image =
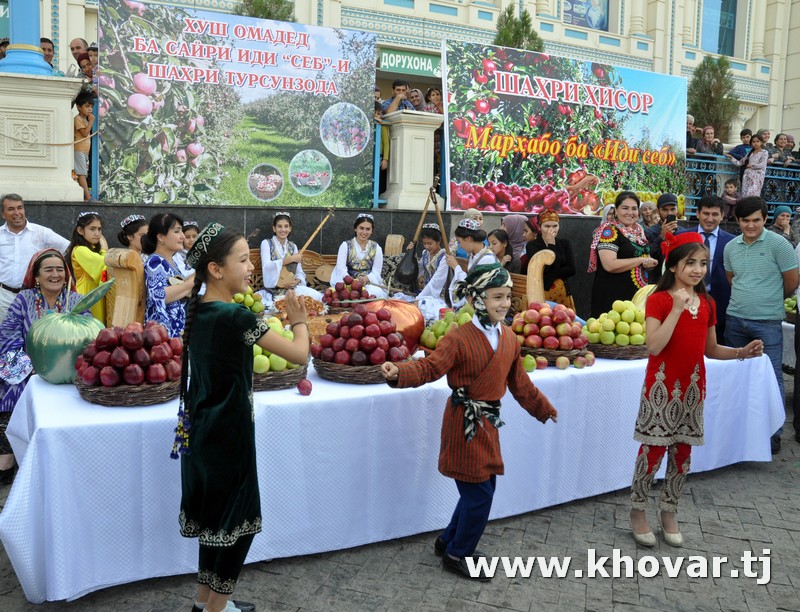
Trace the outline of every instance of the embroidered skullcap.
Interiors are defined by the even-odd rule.
[[[546,222],[559,222],[559,216],[553,209],[549,208],[544,208],[537,216],[539,226]]]
[[[276,218],[280,216],[283,216],[291,218],[291,214],[289,212],[285,211],[278,211],[274,213],[274,217],[272,218]]]
[[[686,232],[676,235],[667,232],[666,236],[661,246],[662,253],[665,260],[668,259],[670,252],[682,245],[691,243],[704,244],[704,240],[700,233],[692,231],[693,232]]]
[[[132,214],[124,218],[120,223],[120,227],[124,229],[126,227],[132,223],[139,221],[146,221],[146,218],[142,215],[136,214]]]
[[[474,231],[480,230],[480,224],[473,219],[468,218],[464,218],[459,222],[458,226]]]
[[[422,229],[433,229],[439,231],[440,231],[440,226],[436,223],[427,223],[423,224]]]
[[[491,326],[483,299],[485,298],[487,289],[503,287],[512,287],[513,283],[507,270],[498,263],[475,266],[468,274],[466,278],[455,283],[454,292],[457,299],[462,299],[468,297],[472,297],[472,305],[480,323],[487,328]]]
[[[98,212],[94,211],[83,211],[78,214],[77,219],[80,219],[85,216],[92,215],[99,217],[101,216]]]
[[[212,222],[207,225],[199,234],[194,244],[187,254],[185,262],[192,268],[197,269],[200,258],[205,254],[207,254],[213,241],[225,228],[220,223]]]
[[[189,220],[183,222],[183,228],[192,227],[196,228],[199,232],[200,227],[197,221]]]
[[[359,213],[356,218],[356,222],[357,222],[361,219],[367,219],[373,222],[374,222],[374,217],[372,214],[364,213]]]

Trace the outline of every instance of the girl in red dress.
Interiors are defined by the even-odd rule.
[[[691,446],[703,444],[703,407],[705,396],[705,379],[704,356],[715,359],[743,359],[762,355],[764,342],[756,339],[741,349],[717,345],[715,304],[706,291],[705,280],[708,264],[708,252],[704,245],[702,236],[696,232],[687,232],[674,236],[668,233],[662,247],[666,262],[666,268],[653,294],[649,296],[646,306],[646,332],[649,357],[634,437],[641,445],[636,462],[631,490],[631,517],[634,539],[643,546],[655,546],[656,539],[648,524],[645,513],[653,480],[665,453],[669,450],[667,470],[659,502],[664,540],[672,546],[682,546],[683,540],[675,519],[678,501],[690,466]]]

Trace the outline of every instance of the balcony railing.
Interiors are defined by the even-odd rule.
[[[733,165],[727,157],[712,155],[697,155],[686,158],[686,198],[685,213],[687,217],[693,217],[696,210],[696,203],[703,195],[722,195],[726,180],[732,178],[739,179],[739,167]],[[792,164],[787,167],[780,165],[767,165],[765,179],[761,195],[766,201],[771,212],[776,206],[782,205],[797,206],[800,202],[800,164]]]

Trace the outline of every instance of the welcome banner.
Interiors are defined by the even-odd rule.
[[[100,71],[97,81],[100,96],[101,164],[101,198],[111,202],[189,204],[295,206],[371,206],[372,180],[372,108],[376,51],[374,34],[262,20],[180,7],[158,2],[106,0],[100,4]]]
[[[442,42],[446,79],[446,138],[449,148],[449,208],[454,209],[478,208],[488,212],[537,213],[547,207],[563,214],[598,214],[620,189],[630,189],[653,201],[662,192],[684,193],[686,82],[683,78],[520,50],[456,41]]]

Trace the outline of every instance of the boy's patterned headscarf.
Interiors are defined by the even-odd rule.
[[[460,299],[472,296],[472,305],[481,325],[488,329],[491,325],[483,300],[486,296],[486,289],[502,287],[512,287],[513,283],[508,272],[498,263],[474,266],[465,279],[456,282],[454,289],[455,297]]]

